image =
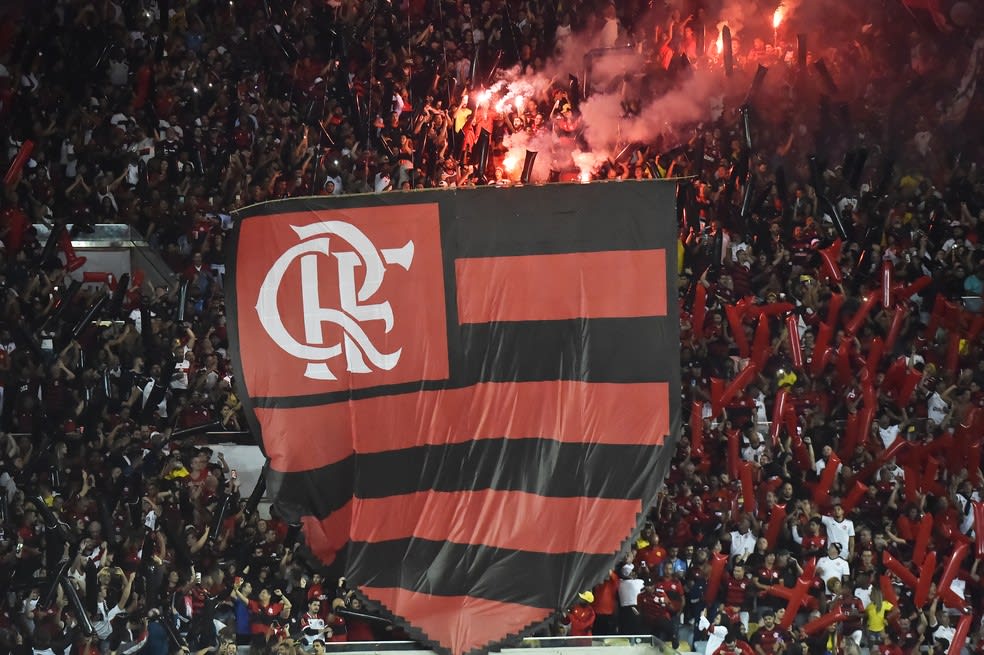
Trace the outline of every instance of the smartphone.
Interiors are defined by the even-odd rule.
[[[23,543],[18,543],[15,549],[15,555],[20,556],[23,550]]]

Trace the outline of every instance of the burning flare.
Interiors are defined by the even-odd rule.
[[[781,3],[777,8],[774,13],[772,22],[774,29],[778,29],[782,22],[785,16],[786,8]]]
[[[716,43],[716,52],[718,56],[722,55],[724,47],[723,33],[723,29],[720,29],[718,35]]]

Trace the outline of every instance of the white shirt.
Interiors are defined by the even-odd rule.
[[[755,535],[749,530],[746,534],[742,535],[739,531],[731,531],[731,558],[735,558],[749,555],[754,551],[756,540]]]
[[[108,639],[112,633],[111,621],[123,611],[118,605],[114,605],[107,610],[105,601],[100,601],[97,606],[96,616],[96,620],[92,621],[93,628],[97,636],[101,639]]]
[[[620,606],[625,607],[636,606],[639,593],[640,593],[644,586],[644,582],[640,579],[636,578],[624,579],[619,581],[618,592]]]
[[[889,448],[899,435],[900,429],[898,425],[891,425],[886,428],[878,427],[879,435],[885,448]]]
[[[712,625],[704,615],[699,618],[698,629],[708,631],[708,637],[705,650],[705,654],[713,654],[724,642],[727,636],[728,632],[727,628],[721,625]]]
[[[840,557],[834,559],[824,556],[818,560],[816,567],[816,572],[826,584],[830,579],[835,577],[839,579],[850,575],[850,567],[847,561]],[[827,592],[832,591],[828,585]]]
[[[855,528],[852,520],[846,518],[842,521],[838,522],[833,517],[827,516],[822,516],[821,520],[826,530],[828,542],[828,545],[837,543],[836,544],[840,545],[842,552],[847,552],[849,548],[849,538],[855,536]]]
[[[938,425],[942,424],[948,411],[948,404],[942,398],[938,392],[934,392],[929,398],[927,402],[927,415],[928,419],[934,422]]]

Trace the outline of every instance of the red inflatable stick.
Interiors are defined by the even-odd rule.
[[[913,557],[913,562],[923,562],[927,557],[927,552],[929,540],[932,531],[933,523],[933,517],[931,513],[927,513],[922,516],[917,528]],[[930,578],[932,576],[936,565],[935,556],[935,552],[930,554],[933,558],[932,567],[928,569]],[[926,575],[926,567],[924,563],[921,567],[921,575]]]
[[[922,373],[916,370],[912,370],[907,373],[901,384],[896,401],[896,405],[901,408],[907,407],[912,395],[922,378]]]
[[[892,291],[893,283],[893,266],[890,260],[884,260],[882,263],[881,273],[882,285],[882,307],[886,309],[891,308],[893,295]]]
[[[716,419],[721,416],[723,409],[722,397],[724,390],[724,382],[721,378],[711,377],[710,380],[710,385],[712,409],[712,416]]]
[[[872,380],[878,371],[885,349],[885,345],[881,338],[876,336],[872,339],[866,360],[866,367],[870,377]]]
[[[738,479],[740,472],[740,465],[742,462],[740,458],[740,435],[738,430],[730,430],[727,434],[728,458],[728,472],[729,476],[733,481]]]
[[[692,315],[693,332],[698,342],[704,341],[704,326],[706,318],[706,288],[703,284],[698,283],[695,290]]]
[[[115,291],[117,285],[117,281],[115,277],[112,273],[102,272],[92,272],[88,271],[83,273],[83,283],[90,284],[97,284],[101,283],[106,285],[111,290]]]
[[[935,457],[929,457],[926,463],[926,467],[923,473],[921,483],[921,487],[924,492],[937,496],[943,495],[945,491],[937,480],[940,466],[939,460]],[[919,561],[918,558],[914,561]]]
[[[771,516],[767,525],[765,536],[770,548],[776,548],[778,538],[787,515],[785,508],[781,505],[777,505],[772,508]]]
[[[960,619],[957,625],[954,635],[946,655],[959,655],[962,651],[972,625],[973,619],[973,614],[964,614]]]
[[[703,403],[698,401],[693,401],[691,405],[690,423],[689,421],[690,432],[691,450],[693,454],[699,455],[704,453],[703,446]]]
[[[785,320],[787,329],[790,348],[793,365],[797,370],[802,370],[803,366],[803,356],[798,326],[798,317],[794,314],[789,314]]]
[[[839,324],[840,312],[844,302],[845,298],[843,294],[835,293],[831,295],[828,305],[828,312],[826,321],[834,330]]]
[[[984,559],[984,502],[978,501],[972,502],[974,518],[975,538],[976,555],[978,559]]]
[[[704,598],[706,603],[711,604],[716,601],[722,577],[728,560],[727,556],[720,553],[713,553],[711,556],[711,570],[708,579],[708,583]]]
[[[930,316],[930,320],[924,333],[924,338],[931,342],[935,340],[936,333],[943,318],[943,314],[945,305],[945,300],[942,294],[937,293],[933,308]]]
[[[858,431],[860,418],[858,412],[849,412],[845,420],[844,437],[840,445],[839,454],[842,460],[849,460],[853,455],[858,442],[859,433]]]
[[[918,581],[915,575],[898,560],[887,551],[882,551],[882,559],[884,566],[891,571],[907,586],[914,589],[917,585]]]
[[[765,367],[770,353],[770,324],[768,316],[761,316],[758,321],[755,332],[751,355],[752,361],[760,371]]]
[[[795,306],[787,302],[777,302],[764,305],[759,305],[750,307],[750,311],[757,313],[761,316],[778,316],[794,310]]]
[[[908,307],[903,305],[899,305],[894,310],[888,333],[885,342],[885,351],[890,354],[894,352],[895,345],[901,332],[902,327],[908,315]]]
[[[927,601],[930,587],[935,570],[937,558],[935,551],[928,554],[922,562],[919,579],[914,594],[914,604],[916,608],[923,608]]]
[[[842,501],[842,505],[846,513],[849,512],[856,508],[857,506],[864,497],[868,490],[868,486],[863,483],[859,480],[855,480],[851,488]]]
[[[937,587],[941,594],[949,589],[959,570],[961,563],[966,556],[968,549],[968,545],[965,541],[957,544],[947,560],[941,577]]]
[[[787,405],[788,391],[786,388],[781,388],[777,393],[774,402],[770,426],[770,439],[773,446],[777,445],[779,441],[779,432],[782,424],[782,420],[785,415]]]
[[[843,620],[848,616],[839,608],[807,623],[802,628],[805,633],[811,636],[823,631],[835,623]]]
[[[752,464],[746,461],[739,462],[739,475],[743,498],[743,511],[749,513],[755,512],[757,506],[754,488]]]
[[[725,388],[721,396],[720,403],[722,407],[726,406],[736,397],[741,394],[758,373],[758,369],[755,364],[750,362]]]
[[[846,339],[839,344],[837,351],[836,370],[838,383],[843,386],[847,386],[851,381],[853,377],[853,372],[851,362],[851,342]]]
[[[734,340],[739,349],[740,356],[747,359],[750,355],[750,350],[749,345],[742,321],[737,307],[733,305],[729,305],[725,307],[725,311]]]
[[[842,283],[842,272],[839,263],[843,243],[841,239],[838,239],[829,246],[818,251],[821,258],[821,274],[832,280],[838,284]]]
[[[879,580],[879,585],[885,600],[891,603],[894,607],[898,607],[898,603],[899,601],[898,596],[893,587],[890,576],[882,574]]]
[[[23,169],[29,160],[35,146],[34,142],[30,140],[25,140],[19,149],[15,157],[8,168],[4,178],[4,185],[8,187],[13,186],[20,177]]]
[[[829,323],[821,323],[818,328],[810,365],[810,373],[815,377],[820,375],[825,367],[829,359],[829,353],[830,341],[833,335],[833,329]]]
[[[828,506],[830,498],[829,495],[836,477],[838,469],[841,463],[839,458],[835,453],[831,453],[821,474],[817,485],[814,489],[813,497],[813,501],[822,507]]]
[[[870,292],[857,311],[846,324],[845,329],[849,334],[856,334],[874,307],[878,303],[879,295],[877,292]]]
[[[959,362],[959,351],[961,336],[958,332],[952,332],[949,335],[945,359],[945,370],[952,375],[956,373]]]
[[[907,302],[910,297],[919,293],[924,289],[932,282],[932,278],[928,276],[924,276],[919,278],[912,283],[896,288],[895,293],[895,298],[900,302]]]
[[[786,630],[791,626],[805,599],[813,581],[815,567],[810,567],[809,570],[804,569],[803,573],[798,579],[789,597],[785,613],[779,624],[781,629]]]

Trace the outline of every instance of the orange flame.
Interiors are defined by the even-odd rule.
[[[780,4],[777,8],[774,13],[772,22],[774,29],[778,29],[782,22],[784,18],[786,10],[784,6]]]
[[[503,167],[505,171],[511,175],[515,173],[519,167],[520,157],[518,153],[509,152],[503,159]]]
[[[724,46],[723,31],[722,29],[719,33],[716,43],[716,51],[719,56],[723,53]]]
[[[591,172],[588,170],[582,170],[580,174],[580,183],[589,183],[591,180]]]

